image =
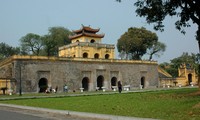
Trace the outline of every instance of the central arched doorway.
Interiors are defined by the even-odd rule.
[[[104,84],[103,85],[104,79],[105,78],[101,75],[97,77],[97,88],[98,86],[99,90],[102,90],[102,88]]]
[[[88,91],[89,87],[89,78],[88,77],[84,77],[82,80],[82,88],[85,88],[82,90],[87,91]]]
[[[39,91],[40,93],[45,92],[48,87],[48,80],[45,78],[41,78],[39,81],[38,85],[39,87]]]
[[[90,43],[95,43],[95,40],[93,39],[91,39]]]
[[[109,59],[109,54],[106,54],[105,57],[105,59]]]
[[[192,83],[192,74],[188,74],[188,82],[190,86]]]
[[[88,53],[84,52],[86,53],[83,53],[83,58],[88,58]]]
[[[145,77],[142,77],[141,80],[141,84],[142,88],[145,88]]]
[[[111,89],[113,89],[113,86],[117,86],[117,78],[116,77],[112,77],[111,80]]]
[[[99,58],[99,54],[97,52],[94,56],[95,59],[98,59]]]

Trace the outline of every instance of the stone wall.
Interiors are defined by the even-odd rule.
[[[70,90],[79,90],[79,88],[83,87],[83,79],[86,78],[88,79],[88,91],[95,91],[97,86],[99,85],[98,80],[102,81],[102,86],[100,87],[104,87],[108,90],[111,90],[111,79],[116,77],[116,82],[121,81],[123,85],[130,85],[131,89],[139,88],[141,81],[142,76],[145,81],[144,86],[145,88],[156,87],[158,86],[158,76],[157,63],[135,62],[123,62],[118,60],[116,61],[112,61],[86,60],[87,59],[81,60],[74,60],[61,58],[57,59],[34,59],[16,58],[6,64],[12,67],[5,66],[0,66],[0,77],[3,77],[5,75],[2,71],[9,68],[10,73],[8,73],[12,79],[16,79],[16,93],[19,89],[20,81],[21,79],[22,91],[25,92],[38,92],[40,88],[39,87],[39,83],[41,79],[46,79],[48,86],[54,88],[58,85],[58,91],[61,92],[63,91],[63,86],[66,84]]]

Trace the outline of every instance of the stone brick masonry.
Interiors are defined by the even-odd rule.
[[[94,91],[103,87],[108,90],[112,90],[112,86],[117,86],[117,82],[121,81],[123,86],[130,85],[130,89],[140,88],[141,83],[144,88],[157,87],[158,85],[158,77],[157,62],[147,61],[141,61],[119,60],[112,59],[112,60],[99,59],[77,58],[65,58],[49,57],[27,56],[14,56],[5,60],[0,63],[0,79],[9,78],[12,82],[10,87],[15,91],[13,92],[19,92],[20,80],[21,82],[22,92],[40,92],[42,85],[46,85],[49,87],[55,88],[58,87],[58,92],[63,92],[63,86],[67,85],[69,90],[80,90],[80,88],[84,88],[84,90],[90,91]]]

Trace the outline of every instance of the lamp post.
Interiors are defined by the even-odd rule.
[[[20,71],[19,76],[20,83],[19,88],[19,96],[22,96],[22,88],[21,75],[21,63],[19,67],[19,73]]]

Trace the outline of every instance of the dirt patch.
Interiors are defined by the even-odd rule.
[[[200,90],[197,91],[189,94],[189,96],[200,96]]]
[[[193,108],[195,108],[200,109],[200,101],[199,103],[193,106]]]
[[[178,96],[187,97],[193,97],[200,96],[200,89],[196,90],[198,91],[193,91],[189,93],[185,93],[177,94]]]

